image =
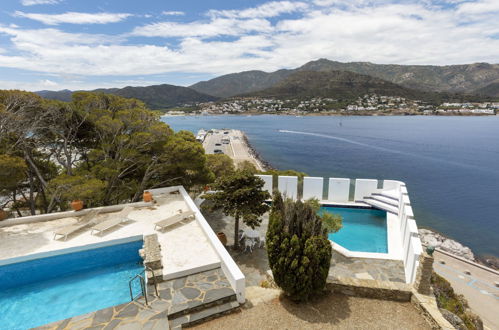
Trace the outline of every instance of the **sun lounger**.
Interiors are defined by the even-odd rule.
[[[61,228],[57,229],[59,230],[54,231],[54,235],[53,239],[56,240],[57,236],[61,236],[65,239],[63,240],[65,241],[69,235],[75,232],[88,226],[93,223],[92,220],[98,215],[99,211],[94,209],[89,212],[85,215],[81,217],[76,224],[71,225]]]
[[[98,224],[97,224],[91,228],[91,234],[94,235],[94,231],[99,233],[101,234],[105,231],[110,229],[128,220],[128,214],[132,211],[132,207],[128,206],[121,210],[119,214],[111,219],[105,221]]]
[[[154,229],[156,230],[158,226],[161,230],[163,230],[167,227],[177,223],[194,215],[196,213],[192,211],[186,211],[188,212],[179,213],[162,220],[155,223],[155,225]]]

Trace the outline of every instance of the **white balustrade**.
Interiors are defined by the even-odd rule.
[[[265,190],[269,192],[272,196],[273,190],[273,176],[271,175],[255,175],[260,178],[265,182],[263,188],[263,190]]]
[[[323,178],[321,177],[304,177],[303,184],[303,200],[307,200],[313,198],[317,198],[315,199],[322,200],[323,198]]]
[[[278,187],[279,191],[283,194],[285,198],[290,198],[294,200],[297,200],[298,177],[294,176],[279,176],[278,179]]]
[[[355,182],[355,186],[354,201],[361,201],[366,197],[370,196],[373,193],[377,191],[378,180],[366,179],[356,179]]]
[[[327,200],[338,203],[345,202],[349,202],[350,186],[350,179],[344,178],[330,178],[329,181],[328,195]]]

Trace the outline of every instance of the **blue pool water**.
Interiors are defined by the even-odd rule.
[[[1,308],[0,317],[0,328],[12,330],[25,329],[46,324],[78,315],[84,314],[130,301],[128,282],[135,275],[143,270],[138,252],[142,245],[142,241],[128,243],[39,259],[2,266],[0,266],[0,304]],[[137,293],[139,283],[134,283],[134,292]]]
[[[387,233],[386,212],[381,210],[353,208],[347,208],[323,206],[319,212],[328,212],[341,215],[343,219],[343,228],[335,234],[329,234],[329,239],[338,244],[351,251],[361,252],[388,253],[387,242]]]

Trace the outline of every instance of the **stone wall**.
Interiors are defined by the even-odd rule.
[[[407,302],[411,301],[411,286],[407,284],[402,283],[351,278],[336,278],[336,279],[328,281],[327,288],[332,291],[341,293],[345,295],[352,296],[370,298],[396,301]]]
[[[421,294],[414,290],[411,299],[412,304],[418,309],[432,327],[433,329],[454,330],[455,328],[444,318],[437,305],[436,298],[432,295],[425,295]]]
[[[416,274],[416,278],[414,286],[417,292],[422,294],[427,295],[431,294],[431,278],[433,271],[433,266],[434,258],[425,252],[420,256],[419,264],[420,263]]]
[[[147,280],[150,281],[156,280],[157,283],[163,281],[163,269],[161,251],[161,245],[159,244],[157,234],[153,234],[144,236],[144,240],[143,249],[140,250],[140,254],[144,261],[144,265],[146,266],[146,271]],[[147,268],[152,269],[153,272],[149,271]]]

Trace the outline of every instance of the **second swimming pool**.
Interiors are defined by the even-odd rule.
[[[374,209],[352,208],[322,206],[320,212],[328,212],[341,215],[343,218],[343,228],[335,234],[329,234],[329,239],[347,249],[351,251],[360,252],[383,253],[388,253],[387,240],[387,216],[385,211]]]

